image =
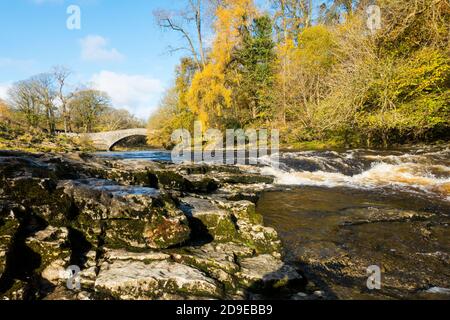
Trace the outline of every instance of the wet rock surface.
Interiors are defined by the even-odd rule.
[[[110,263],[105,263],[101,266],[100,271],[95,282],[95,291],[113,298],[130,300],[131,299],[161,299],[167,294],[175,294],[188,297],[201,297],[220,298],[222,294],[220,291],[220,287],[216,281],[197,269],[178,263],[166,260],[142,262],[143,261],[123,261],[117,260]]]
[[[80,154],[62,156],[13,152],[0,152],[0,295],[1,299],[52,300],[118,299],[261,299],[272,296],[288,298],[304,289],[305,281],[296,268],[283,262],[281,243],[275,230],[264,226],[262,217],[254,208],[260,191],[254,185],[265,186],[273,182],[272,177],[265,177],[230,166],[175,165],[146,161],[107,160]],[[79,266],[80,291],[69,290],[66,283],[74,277],[66,270],[70,266]]]

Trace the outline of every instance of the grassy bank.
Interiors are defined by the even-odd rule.
[[[0,150],[19,150],[29,152],[44,152],[61,153],[81,151],[82,152],[86,152],[95,151],[89,141],[85,141],[81,139],[69,137],[64,135],[51,135],[39,129],[29,129],[25,130],[14,124],[0,123]]]

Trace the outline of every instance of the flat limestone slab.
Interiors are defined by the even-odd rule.
[[[104,294],[119,299],[139,299],[143,300],[154,299],[159,299],[163,294],[170,293],[191,296],[195,296],[220,297],[220,293],[217,283],[200,271],[191,267],[177,263],[168,261],[155,261],[147,264],[140,261],[125,261],[117,260],[110,263],[104,263],[95,282],[95,289],[97,293]]]

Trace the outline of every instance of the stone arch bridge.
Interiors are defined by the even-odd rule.
[[[100,150],[106,150],[110,151],[115,145],[124,139],[137,136],[142,136],[146,137],[149,131],[144,128],[134,128],[136,129],[131,129],[114,131],[94,133],[88,133],[83,135],[93,142],[94,147]]]

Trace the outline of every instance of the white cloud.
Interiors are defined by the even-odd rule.
[[[98,35],[89,35],[84,38],[80,40],[81,46],[81,56],[83,60],[90,61],[120,61],[124,59],[124,57],[117,49],[113,48],[108,48],[108,40]]]
[[[0,99],[2,99],[6,100],[7,96],[7,93],[9,89],[11,86],[10,84],[6,83],[0,83]]]
[[[101,71],[100,73],[94,74],[91,80],[95,88],[108,93],[112,100],[114,107],[126,109],[138,117],[146,120],[154,110],[155,111],[158,105],[162,93],[164,89],[161,81],[152,77],[143,75],[136,75],[122,74],[109,71]]]

